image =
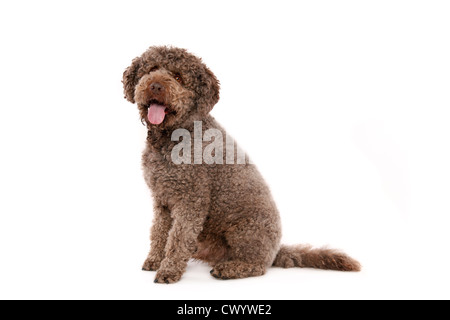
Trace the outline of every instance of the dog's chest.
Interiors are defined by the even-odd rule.
[[[172,201],[176,201],[182,198],[190,192],[199,177],[199,174],[194,166],[190,165],[175,165],[167,155],[157,152],[144,152],[142,161],[145,181],[150,188],[154,197],[156,197],[162,204],[170,206]]]

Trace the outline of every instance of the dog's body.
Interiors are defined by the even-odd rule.
[[[216,278],[229,279],[263,275],[269,266],[292,267],[310,267],[348,271],[357,271],[360,267],[358,262],[342,253],[327,249],[312,249],[308,246],[280,246],[281,228],[279,214],[268,187],[254,165],[247,161],[239,162],[235,151],[230,165],[227,161],[227,155],[223,152],[223,164],[191,163],[174,164],[172,152],[179,141],[172,141],[172,131],[182,128],[193,137],[197,134],[194,121],[201,122],[201,135],[211,129],[219,130],[223,138],[227,136],[225,130],[208,114],[219,99],[219,84],[213,73],[197,58],[183,49],[167,47],[151,47],[141,57],[134,59],[132,65],[125,71],[123,79],[125,96],[129,101],[138,104],[142,120],[148,127],[147,146],[143,155],[144,178],[152,191],[154,202],[154,220],[151,232],[151,249],[142,269],[158,271],[154,282],[163,283],[177,282],[181,277],[189,259],[193,258],[208,262],[213,266],[211,273]],[[203,151],[209,143],[203,142]],[[192,149],[191,160],[195,157]]]

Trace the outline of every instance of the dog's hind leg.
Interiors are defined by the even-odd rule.
[[[228,246],[228,261],[216,263],[210,273],[213,277],[221,279],[236,279],[264,275],[267,269],[272,263],[279,246],[279,238],[277,234],[264,228],[259,229],[260,225],[245,221],[226,234],[226,238]]]

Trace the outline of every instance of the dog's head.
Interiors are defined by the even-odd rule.
[[[123,82],[125,98],[129,101],[138,105],[142,121],[146,122],[148,126],[159,126],[163,128],[170,128],[183,123],[191,118],[202,118],[210,112],[219,99],[219,83],[215,76],[198,57],[191,54],[184,49],[162,46],[151,47],[141,56],[134,59],[123,75]]]

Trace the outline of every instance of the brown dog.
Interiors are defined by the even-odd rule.
[[[157,271],[155,283],[170,283],[178,281],[184,272],[190,258],[209,262],[213,268],[210,274],[219,279],[232,279],[263,275],[269,266],[288,267],[308,267],[346,271],[360,271],[359,263],[343,253],[328,249],[313,249],[309,246],[280,246],[281,230],[279,214],[268,187],[254,165],[247,161],[233,144],[231,148],[227,136],[227,149],[224,153],[218,148],[211,149],[210,140],[190,142],[192,137],[215,137],[214,144],[226,136],[226,132],[209,113],[219,99],[219,81],[200,59],[183,49],[162,46],[149,48],[142,56],[135,58],[123,75],[124,94],[127,100],[138,105],[142,122],[148,126],[147,146],[142,157],[145,180],[152,191],[154,202],[154,218],[151,234],[151,249],[142,269]],[[180,149],[179,139],[182,135],[184,146],[195,146],[187,151]],[[174,136],[176,129],[182,129],[181,134]],[[177,158],[183,150],[183,158]]]

